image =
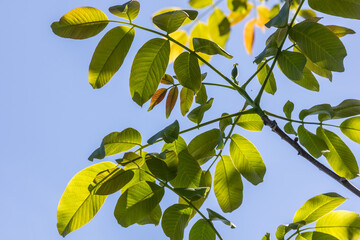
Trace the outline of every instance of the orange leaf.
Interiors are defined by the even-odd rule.
[[[163,100],[166,94],[167,90],[166,88],[161,88],[157,90],[154,94],[151,99],[150,106],[148,110],[149,111],[151,110],[158,104]]]
[[[174,107],[177,100],[178,94],[178,90],[177,86],[174,86],[169,92],[166,102],[166,117],[167,119],[170,115]]]
[[[245,48],[248,54],[250,55],[252,52],[253,45],[255,36],[254,26],[256,21],[256,19],[251,19],[245,24],[244,31],[244,40]]]

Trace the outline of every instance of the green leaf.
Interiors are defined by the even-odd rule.
[[[174,71],[178,80],[181,85],[192,90],[196,93],[200,90],[201,86],[201,75],[200,68],[199,66],[197,57],[193,54],[186,52],[181,53],[176,59],[174,63]]]
[[[121,132],[113,132],[109,134],[103,138],[101,146],[93,152],[89,158],[90,162],[91,161],[95,158],[99,159],[103,159],[105,156],[109,156],[130,150],[131,149],[137,145],[141,145],[141,141],[142,139],[140,133],[135,129],[131,128],[127,128]]]
[[[121,191],[122,194],[128,189],[133,186],[139,183],[140,182],[155,182],[155,181],[154,177],[151,176],[144,171],[150,171],[147,167],[147,165],[145,164],[141,166],[141,168],[136,167],[131,169],[134,173],[134,176],[131,181],[122,188]],[[125,167],[125,169],[128,169],[128,167]]]
[[[348,117],[355,116],[360,114],[360,100],[352,99],[349,99],[345,100],[338,105],[334,107],[333,106],[334,114],[334,116],[330,119],[339,119]],[[325,120],[326,120],[330,118],[326,118]]]
[[[215,8],[214,12],[209,16],[208,23],[209,29],[211,29],[210,34],[212,40],[220,46],[220,47],[225,48],[225,45],[229,37],[230,33],[230,23],[228,19],[224,13],[218,8]]]
[[[116,165],[110,162],[103,162],[91,166],[79,172],[70,180],[59,202],[57,213],[57,228],[59,233],[64,237],[71,232],[78,229],[90,221],[94,217],[101,207],[107,196],[94,195],[88,188],[98,174],[104,170],[114,168]]]
[[[280,69],[285,75],[285,76],[291,80],[300,80],[304,77],[303,76],[302,74],[306,63],[306,59],[301,53],[295,52],[286,51],[282,51],[278,59],[278,65]]]
[[[209,220],[214,221],[220,220],[222,222],[226,225],[230,226],[232,229],[237,227],[234,224],[224,217],[216,212],[208,208],[207,209],[208,215]]]
[[[284,225],[279,225],[277,228],[276,233],[275,231],[275,236],[277,240],[284,240],[284,238],[287,232],[289,232],[291,230],[288,226]]]
[[[304,9],[299,11],[299,16],[300,16],[306,19],[311,19],[316,17],[316,13],[313,10],[309,9]]]
[[[334,115],[334,112],[332,107],[328,104],[319,104],[321,105],[316,105],[310,108],[311,109],[306,109],[302,110],[299,114],[299,119],[302,120],[306,117],[310,115],[319,115],[319,120],[323,120],[321,119],[319,114],[323,115],[325,114],[329,116],[330,116],[331,119]]]
[[[334,25],[327,25],[326,27],[332,31],[335,35],[339,37],[339,38],[349,34],[355,34],[355,31],[351,29],[345,27]]]
[[[188,205],[180,204],[174,204],[165,210],[163,216],[161,223],[162,228],[166,236],[167,236],[172,240],[181,240],[183,239],[184,231],[188,223],[192,209]]]
[[[316,231],[317,231],[329,234],[339,239],[354,240],[360,238],[360,218],[358,214],[353,212],[347,211],[335,211],[326,215],[318,220],[315,226]]]
[[[154,144],[159,138],[163,138],[163,140],[167,143],[171,143],[178,139],[179,133],[179,129],[180,129],[178,121],[177,120],[173,122],[173,123],[157,133],[153,136],[146,142],[149,144]]]
[[[178,96],[178,87],[176,86],[172,88],[171,88],[168,95],[166,102],[166,118],[170,118],[169,117],[176,103]]]
[[[140,221],[150,214],[159,204],[164,194],[164,188],[160,187],[154,183],[150,182],[139,182],[126,190],[120,197],[116,205],[114,213],[115,217],[120,225],[124,227],[127,227],[136,223]]]
[[[300,143],[308,150],[310,154],[316,158],[318,158],[323,155],[323,151],[328,151],[328,148],[326,144],[321,138],[305,129],[306,128],[302,125],[301,124],[298,128],[298,135]]]
[[[257,114],[243,114],[245,115],[241,115],[236,124],[241,127],[247,130],[252,131],[261,131],[264,125],[262,120],[260,116]]]
[[[108,23],[108,19],[106,15],[102,11],[95,8],[89,7],[81,7],[72,10],[64,15],[59,21],[51,24],[52,31],[57,35],[64,38],[80,39],[84,39],[92,37],[96,35],[102,31],[106,27]]]
[[[299,85],[300,86],[304,87],[304,88],[309,90],[318,92],[319,90],[319,84],[316,78],[315,77],[307,67],[303,68],[302,77],[300,80],[292,80],[294,83]]]
[[[318,195],[312,198],[305,202],[303,206],[296,212],[293,221],[294,223],[304,221],[306,225],[307,224],[314,222],[326,214],[332,211],[343,203],[346,199],[338,194],[336,193],[328,193],[324,194]]]
[[[204,53],[210,55],[214,55],[218,54],[230,59],[234,58],[233,57],[217,44],[214,42],[206,39],[200,38],[193,38],[193,43],[194,49],[197,53],[198,52]]]
[[[191,201],[196,201],[200,199],[205,197],[210,189],[209,187],[200,187],[196,188],[174,188],[174,191],[180,196],[182,196],[186,198]]]
[[[156,227],[159,223],[162,215],[162,211],[160,206],[159,205],[153,209],[150,214],[143,219],[137,222],[137,224],[142,225],[150,224],[154,224]]]
[[[360,144],[360,117],[352,117],[354,118],[350,118],[341,123],[340,128],[342,132],[342,133],[355,142]]]
[[[170,182],[173,187],[178,188],[195,188],[199,187],[201,178],[202,171],[197,161],[191,156],[189,152],[185,149],[178,153],[178,173],[175,179],[174,179]]]
[[[193,102],[194,95],[194,91],[185,87],[183,87],[180,93],[180,107],[181,113],[184,117],[186,114],[190,109]]]
[[[162,13],[158,15],[154,16],[152,20],[154,24],[162,30],[166,31],[169,34],[176,31],[178,29],[183,25],[185,20],[188,18],[191,20],[193,20],[197,17],[198,13],[197,11],[191,10],[173,10],[175,11],[170,11]]]
[[[205,24],[202,22],[198,22],[192,30],[190,35],[190,39],[197,38],[211,39],[210,38],[209,27]],[[211,56],[206,54],[200,53],[197,54],[204,59],[206,61],[210,61],[211,57]],[[189,43],[189,48],[193,50],[194,50],[193,43],[191,40]],[[199,65],[203,64],[203,63],[200,59],[199,61]]]
[[[168,85],[173,85],[174,83],[174,81],[173,77],[168,74],[165,74],[162,78],[160,82],[163,84]]]
[[[345,48],[343,44],[335,34],[324,26],[318,23],[309,21],[305,21],[297,24],[292,27],[288,35],[293,39],[304,54],[314,63],[321,67],[331,71],[343,72],[344,70],[343,60],[347,54]]]
[[[199,9],[206,7],[212,4],[213,4],[213,0],[189,0],[189,5],[194,8]]]
[[[309,0],[309,6],[315,10],[328,14],[342,17],[347,18],[360,19],[360,2],[357,0]]]
[[[286,118],[291,119],[291,116],[294,109],[294,103],[288,100],[285,104],[283,108],[283,112],[285,113]]]
[[[275,41],[270,41],[266,46],[262,52],[257,56],[255,58],[254,63],[259,64],[267,57],[274,56],[276,55],[278,50],[278,46],[277,46]]]
[[[190,231],[189,236],[189,240],[215,240],[216,238],[216,234],[213,229],[205,219],[199,219],[193,226]]]
[[[339,239],[331,235],[325,233],[313,231],[309,231],[311,232],[303,232],[299,235],[297,235],[296,240],[337,240]]]
[[[139,105],[141,106],[151,98],[157,89],[161,79],[164,75],[169,62],[170,46],[169,41],[159,38],[155,38],[150,40],[143,45],[139,50],[136,55],[134,61],[132,65],[130,77],[130,91],[132,99]]]
[[[118,191],[122,188],[128,183],[130,182],[134,175],[134,171],[128,170],[124,171],[123,169],[119,168],[116,168],[112,169],[108,169],[98,174],[91,185],[91,189],[95,189],[94,194],[99,195],[109,195],[114,193]],[[98,187],[95,187],[100,183],[102,184]],[[90,191],[90,187],[89,185],[89,189]]]
[[[278,14],[265,24],[266,27],[269,28],[273,26],[278,28],[282,28],[286,26],[287,26],[288,22],[290,6],[289,1],[285,1],[284,5],[283,5]]]
[[[151,173],[156,177],[167,182],[170,181],[176,177],[177,173],[177,166],[168,166],[166,162],[163,160],[149,153],[146,157],[146,163]]]
[[[121,18],[127,19],[131,21],[135,19],[137,17],[140,10],[140,4],[139,2],[135,0],[131,0],[121,5],[117,5],[109,8],[109,11],[116,16],[120,17]]]
[[[134,28],[120,26],[112,29],[108,32],[105,35],[101,40],[96,48],[91,61],[89,68],[89,82],[92,86],[95,89],[103,87],[113,76],[117,72],[121,66],[129,50],[134,38],[135,34]]]
[[[213,98],[210,98],[206,103],[198,107],[197,107],[191,111],[188,115],[189,120],[197,124],[200,124],[203,118],[205,112],[209,110],[211,107],[213,102]]]
[[[270,233],[266,233],[263,237],[262,240],[271,240]]]
[[[297,133],[292,125],[292,124],[293,123],[289,122],[287,123],[286,123],[284,127],[284,131],[289,134],[292,134],[297,135]]]
[[[231,125],[233,122],[231,117],[226,117],[228,118],[225,118],[219,121],[219,128],[221,132],[224,132],[227,126]],[[230,115],[227,113],[223,113],[221,116],[221,117],[228,116]]]
[[[230,150],[230,155],[233,161],[235,166],[242,175],[250,182],[255,185],[256,185],[262,182],[266,171],[265,165],[260,154],[254,145],[250,141],[243,137],[237,134],[233,134],[231,137]]]
[[[148,111],[150,111],[151,110],[163,100],[166,94],[168,89],[164,88],[161,88],[157,90],[154,94],[151,99],[150,104]]]
[[[200,89],[198,93],[197,93],[195,98],[195,102],[199,104],[205,104],[207,102],[208,98],[205,86],[206,85],[202,84]]]
[[[355,157],[351,151],[345,143],[334,133],[320,127],[317,130],[317,135],[323,139],[328,146],[329,152],[324,152],[323,154],[327,159],[332,169],[339,175],[347,179],[352,179],[358,176],[359,172],[358,164],[357,163]]]
[[[245,9],[245,11],[248,7],[250,8],[247,3],[247,0],[227,0],[227,5],[230,11],[231,9],[232,13],[233,11],[242,10],[240,9]]]
[[[142,166],[145,162],[144,156],[147,154],[144,152],[142,152],[142,156],[139,155],[133,152],[128,152],[124,154],[123,158],[121,158],[116,160],[118,164],[119,164],[126,167],[128,169],[134,168],[138,168],[138,166]]]
[[[221,157],[221,158],[216,165],[214,183],[214,189],[215,195],[220,206],[223,212],[231,212],[238,208],[241,204],[243,199],[243,186],[240,174],[237,169],[236,169],[232,160],[229,156],[225,155]]]
[[[220,133],[219,129],[213,129],[200,134],[192,139],[188,146],[189,153],[192,155],[195,160],[199,161],[204,158],[208,157],[209,155],[211,156],[214,151],[214,150],[218,144]]]
[[[267,75],[269,74],[270,70],[270,68],[268,64],[266,64],[263,68],[262,65],[266,63],[260,63],[257,69],[259,70],[262,66],[262,68],[257,74],[258,79],[261,85],[263,85]],[[275,75],[271,72],[267,83],[265,87],[265,91],[270,94],[274,95],[277,89],[276,82],[274,76]]]

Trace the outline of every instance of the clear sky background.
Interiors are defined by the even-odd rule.
[[[87,159],[106,134],[132,127],[142,132],[144,142],[155,133],[176,119],[180,121],[181,130],[194,125],[179,114],[179,104],[175,105],[175,110],[168,120],[165,119],[164,103],[147,113],[147,104],[142,109],[131,100],[128,88],[129,73],[133,57],[140,46],[155,35],[137,30],[135,41],[122,68],[106,86],[99,90],[93,90],[87,80],[88,65],[94,50],[103,33],[89,39],[79,41],[59,38],[52,33],[50,24],[72,9],[81,6],[92,6],[101,9],[112,19],[117,19],[108,13],[107,8],[124,2],[112,1],[79,0],[47,1],[43,0],[25,1],[0,1],[1,16],[0,61],[0,107],[1,111],[0,126],[1,165],[0,178],[2,189],[0,196],[0,225],[1,239],[53,240],[62,238],[56,231],[56,211],[58,202],[68,182],[77,172],[91,164]],[[225,239],[260,239],[267,232],[274,233],[278,225],[291,222],[295,212],[308,199],[318,194],[329,192],[336,192],[350,199],[339,208],[360,213],[360,199],[308,163],[276,135],[266,128],[261,132],[249,132],[237,127],[236,132],[246,137],[254,143],[262,155],[267,167],[267,172],[263,183],[255,187],[244,180],[244,200],[242,206],[232,214],[223,214],[238,226],[235,230],[219,223],[215,224]],[[338,104],[344,99],[359,98],[359,34],[342,38],[349,54],[345,61],[346,73],[334,74],[333,83],[318,76],[321,87],[319,95],[303,89],[284,78],[276,69],[275,74],[278,85],[276,96],[264,95],[262,107],[277,114],[282,114],[282,107],[288,99],[295,103],[295,117],[301,109],[322,103]],[[67,236],[68,240],[123,239],[166,239],[160,226],[132,226],[126,229],[117,224],[113,212],[119,193],[109,197],[98,214],[89,224]],[[239,80],[244,82],[257,68],[252,62],[254,56],[245,55],[242,37],[244,23],[236,26],[232,31],[227,49],[234,57],[231,61],[220,56],[214,57],[212,63],[229,76],[233,63],[239,62]],[[205,116],[204,121],[220,116],[222,112],[235,113],[244,103],[239,96],[226,89],[220,90],[208,87],[208,95],[215,98],[213,107]],[[141,0],[142,8],[136,23],[150,27],[152,14],[162,8],[172,6],[187,7],[187,0]],[[322,22],[350,27],[360,33],[359,21],[325,16]],[[257,28],[254,55],[263,49],[266,36],[274,30],[263,33]],[[202,210],[209,207],[216,211],[221,212],[212,191]],[[176,197],[168,192],[162,204],[163,209],[176,202]],[[208,81],[224,83],[205,66],[201,71],[208,72]],[[344,138],[356,156],[360,159],[360,146]],[[218,126],[216,124],[184,136],[188,143],[195,134]],[[249,89],[252,96],[258,91],[259,83],[255,80]],[[360,186],[360,180],[353,180],[354,185]],[[151,151],[158,151],[161,146],[155,146]],[[108,24],[107,31],[116,25]],[[172,65],[168,69],[172,74]],[[340,134],[337,129],[330,129]],[[189,223],[194,224],[196,218]],[[285,123],[278,121],[281,126]],[[114,156],[107,159],[114,160]],[[188,228],[185,235],[187,239]]]

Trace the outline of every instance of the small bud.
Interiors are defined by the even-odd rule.
[[[231,77],[237,85],[238,81],[237,82],[238,73],[237,64],[238,66],[237,62],[236,64],[233,64],[233,68],[231,72]]]

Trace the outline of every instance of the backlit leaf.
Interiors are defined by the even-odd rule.
[[[315,231],[311,231],[309,232],[301,232],[301,234],[297,236],[295,240],[337,240],[339,239],[331,235],[324,233]]]
[[[354,99],[346,99],[338,105],[334,107],[332,107],[334,111],[334,116],[330,119],[339,119],[348,117],[355,116],[360,114],[360,100]],[[328,119],[330,118],[326,118],[326,120]]]
[[[233,162],[238,171],[250,182],[255,185],[256,185],[262,182],[266,171],[265,165],[260,154],[254,145],[250,141],[243,137],[237,134],[233,134],[231,137],[230,150],[230,155]]]
[[[281,70],[289,79],[294,80],[301,80],[303,76],[303,71],[306,63],[306,59],[301,53],[295,52],[286,51],[282,51],[278,59],[278,65]]]
[[[194,159],[199,161],[203,158],[208,157],[214,150],[218,144],[220,132],[219,129],[213,129],[208,131],[207,131],[193,138],[190,142],[188,146],[189,152],[194,158]]]
[[[210,189],[209,187],[200,187],[196,188],[174,188],[174,191],[180,196],[182,196],[186,198],[191,201],[195,201],[205,197],[205,196]]]
[[[197,107],[191,111],[188,115],[189,120],[197,124],[200,124],[203,118],[205,112],[209,110],[211,107],[213,102],[213,98],[211,98],[204,104],[198,107]]]
[[[183,87],[180,93],[180,105],[181,113],[184,117],[186,114],[190,109],[193,102],[194,95],[194,91],[185,87]]]
[[[96,35],[102,31],[106,27],[108,23],[108,19],[106,15],[102,11],[95,8],[89,7],[81,7],[72,10],[64,15],[59,21],[51,24],[52,31],[57,35],[64,38],[80,39],[84,39],[92,37]]]
[[[94,217],[101,207],[107,196],[95,195],[88,188],[93,181],[97,174],[107,169],[115,168],[116,164],[109,162],[103,162],[91,166],[79,172],[70,180],[59,202],[57,213],[57,228],[59,233],[64,237],[71,232],[76,230],[87,223]]]
[[[355,34],[355,31],[351,29],[345,27],[333,25],[327,25],[326,27],[332,31],[336,36],[341,37],[342,37],[349,34]]]
[[[326,144],[321,138],[305,129],[303,125],[298,126],[298,135],[300,143],[308,150],[310,154],[316,158],[318,158],[323,155],[322,152],[329,150]]]
[[[116,205],[114,212],[115,217],[120,225],[124,227],[127,227],[136,223],[140,221],[150,214],[159,204],[164,194],[164,189],[152,182],[146,182],[142,181],[134,185],[126,190],[120,197]]]
[[[201,22],[195,25],[195,26],[192,30],[190,35],[190,39],[197,38],[199,38],[210,39],[209,28],[205,23]],[[211,57],[211,56],[206,54],[200,53],[197,54],[204,59],[206,61],[210,61]],[[190,49],[194,50],[193,43],[194,42],[190,41],[189,44]],[[199,64],[203,64],[203,62],[199,60]]]
[[[303,206],[296,212],[293,221],[294,223],[304,221],[306,225],[307,224],[314,222],[326,214],[330,212],[342,204],[346,199],[336,193],[328,193],[324,194],[318,195],[312,198],[305,202]]]
[[[143,219],[137,222],[137,224],[142,225],[150,224],[154,224],[156,227],[159,223],[162,215],[162,211],[160,206],[159,205],[153,209],[149,215],[148,215]]]
[[[159,104],[164,98],[167,92],[167,89],[165,88],[161,88],[157,90],[154,94],[151,99],[150,104],[148,111],[152,110],[155,106]]]
[[[227,58],[231,59],[232,57],[231,55],[227,53],[227,52],[214,42],[211,41],[206,39],[200,38],[193,38],[193,42],[194,50],[197,52],[206,53],[204,54],[213,55],[219,54],[226,57]]]
[[[214,240],[216,239],[216,235],[213,229],[206,220],[202,219],[199,219],[193,226],[190,231],[189,236],[189,240]]]
[[[216,212],[208,208],[207,209],[208,215],[209,220],[214,221],[220,220],[220,221],[229,226],[232,228],[236,228],[236,226],[234,224],[224,217]]]
[[[317,80],[310,70],[306,67],[303,70],[302,74],[302,78],[299,80],[292,80],[294,83],[302,87],[311,91],[315,91],[318,92],[320,87],[318,82]]]
[[[245,5],[240,6],[235,10],[231,11],[229,15],[228,14],[228,19],[230,23],[231,26],[235,25],[240,22],[245,18],[247,17],[251,10],[253,6],[252,4],[246,3],[246,8]],[[229,0],[233,2],[235,1],[231,0]]]
[[[331,71],[343,72],[344,70],[343,60],[347,54],[345,48],[343,44],[335,34],[330,30],[324,26],[318,23],[309,21],[305,21],[295,25],[291,29],[289,33],[290,37],[294,40],[303,53],[313,62],[321,67]]]
[[[316,231],[317,231],[329,234],[337,238],[338,239],[355,240],[360,238],[360,218],[358,214],[353,212],[347,211],[335,211],[326,215],[317,221],[315,227]]]
[[[243,192],[243,186],[240,174],[235,167],[233,162],[229,156],[223,155],[216,165],[214,183],[214,189],[215,195],[220,206],[223,212],[231,212],[238,208],[241,205],[243,197],[242,190]]]
[[[330,116],[330,119],[334,114],[334,112],[332,108],[329,104],[320,104],[314,106],[309,109],[302,110],[299,114],[299,119],[302,120],[306,117],[310,115],[326,114],[326,115]]]
[[[192,209],[188,205],[180,204],[174,204],[165,210],[161,221],[161,225],[164,232],[166,236],[167,236],[172,240],[181,240],[183,239],[184,231],[188,223]]]
[[[251,19],[245,24],[244,29],[244,42],[245,48],[248,54],[250,55],[252,53],[253,43],[254,45],[255,32],[255,28],[256,19]]]
[[[155,15],[152,19],[153,23],[162,30],[166,31],[168,34],[174,32],[183,25],[186,19],[189,18],[190,20],[194,20],[195,19],[197,15],[197,11],[191,10],[173,10],[175,11],[170,11],[162,13],[158,15]]]
[[[137,17],[140,10],[140,4],[139,2],[135,0],[131,0],[131,1],[125,3],[121,5],[117,5],[109,8],[109,11],[113,14],[119,17],[127,19],[131,21],[135,19]]]
[[[323,139],[328,146],[329,152],[323,152],[324,157],[325,156],[331,167],[338,175],[347,179],[352,179],[358,176],[359,172],[358,164],[357,163],[355,157],[351,151],[345,143],[336,134],[332,132],[319,127],[317,130],[317,135]]]
[[[294,109],[294,103],[288,100],[284,106],[283,108],[283,112],[284,112],[286,117],[289,119],[291,119],[291,116]]]
[[[328,14],[342,17],[347,18],[360,19],[360,2],[357,0],[309,0],[309,6],[315,10]]]
[[[219,45],[220,47],[225,48],[225,45],[229,37],[230,33],[230,23],[225,14],[219,8],[215,8],[214,12],[209,16],[208,23],[209,29],[211,29],[210,34],[212,41],[213,41]]]
[[[117,72],[121,66],[129,50],[135,36],[135,32],[133,28],[122,26],[116,27],[109,31],[105,35],[101,40],[96,48],[91,61],[89,68],[89,82],[94,89],[103,87],[113,76]]]
[[[167,182],[175,178],[177,173],[177,166],[168,166],[166,162],[163,160],[153,155],[149,154],[146,157],[146,163],[151,173],[156,177]]]
[[[124,171],[123,169],[119,168],[114,168],[113,170],[109,169],[102,172],[97,175],[92,184],[92,188],[95,189],[94,194],[99,195],[109,195],[114,193],[118,191],[123,187],[129,182],[130,182],[134,175],[134,172],[130,170]],[[100,183],[101,183],[100,187],[96,187],[96,185]]]
[[[189,5],[194,8],[199,9],[206,7],[212,4],[213,4],[213,0],[189,0]]]
[[[191,89],[195,92],[199,92],[201,85],[201,75],[200,68],[199,66],[197,57],[193,54],[187,53],[189,52],[184,52],[177,57],[174,63],[174,70],[178,80],[181,85],[187,88]]]
[[[258,65],[258,69],[262,68],[257,74],[258,79],[261,85],[263,85],[268,74],[269,74],[270,70],[270,68],[268,64],[267,64],[263,67],[261,66],[265,64],[266,63],[261,63]],[[277,90],[277,87],[273,72],[271,72],[269,78],[265,87],[265,91],[270,94],[274,95]]]
[[[232,123],[233,122],[231,117],[227,117],[229,118],[225,118],[219,121],[219,127],[221,132],[224,132],[227,126],[231,125]],[[221,116],[222,117],[230,115],[227,113],[223,113]]]
[[[167,85],[172,85],[174,84],[174,80],[173,77],[168,74],[165,74],[162,78],[160,82],[161,83]]]
[[[171,88],[168,95],[166,102],[166,117],[167,119],[170,115],[176,103],[178,95],[178,89],[176,85],[175,87]]]
[[[132,99],[139,105],[141,106],[151,98],[157,89],[161,79],[164,75],[169,61],[170,47],[169,41],[163,40],[165,39],[156,38],[150,40],[143,45],[139,50],[135,57],[131,70],[130,79],[130,91]]]
[[[252,131],[261,131],[264,125],[262,120],[260,116],[257,114],[243,114],[245,115],[241,115],[236,124],[241,127],[247,130]]]
[[[198,93],[196,94],[195,98],[195,102],[199,104],[205,104],[207,102],[208,98],[206,88],[204,84],[202,84],[200,89]]]
[[[173,42],[170,42],[170,56],[169,63],[174,62],[174,61],[184,50],[182,47]],[[184,45],[187,45],[188,39],[189,38],[186,32],[187,31],[179,30],[178,31],[171,33],[170,36],[171,37],[178,42]]]
[[[360,117],[352,117],[354,118],[350,118],[341,123],[340,128],[342,132],[342,133],[355,142],[360,144]]]

